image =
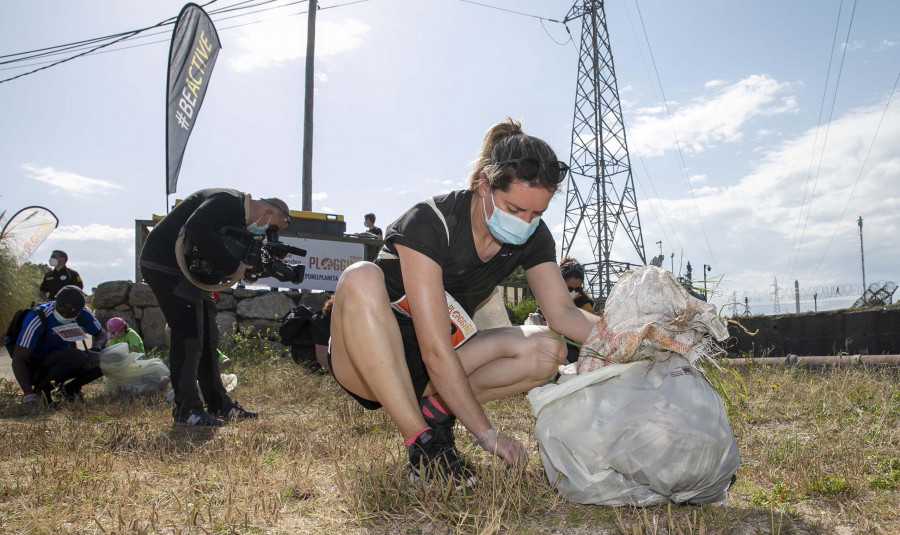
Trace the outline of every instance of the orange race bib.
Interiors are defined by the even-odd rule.
[[[451,325],[451,344],[454,349],[459,347],[476,333],[477,329],[474,322],[462,307],[449,293],[445,292],[447,301],[448,313]],[[393,310],[402,315],[407,317],[411,317],[407,298],[404,294],[402,297],[391,303]]]

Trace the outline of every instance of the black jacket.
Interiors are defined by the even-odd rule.
[[[225,273],[233,273],[240,266],[240,260],[230,254],[221,246],[216,231],[226,226],[242,228],[246,226],[244,204],[245,194],[233,189],[205,189],[193,193],[176,206],[166,217],[155,226],[148,236],[141,253],[139,266],[146,269],[152,269],[166,273],[180,275],[175,253],[175,243],[182,226],[186,234],[204,257]]]

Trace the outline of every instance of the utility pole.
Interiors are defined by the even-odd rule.
[[[863,239],[863,220],[861,214],[858,219],[859,234],[860,240],[860,245],[861,261],[862,271],[863,293],[864,297],[867,289],[866,285],[865,270],[864,260]]]
[[[655,243],[659,246],[660,256],[663,257],[662,245],[662,241],[658,241]]]
[[[312,211],[312,167],[313,145],[313,109],[314,75],[315,33],[316,12],[318,8],[316,0],[309,1],[306,58],[305,84],[304,127],[303,159],[302,166],[302,201],[301,210],[306,211]]]
[[[795,309],[798,314],[800,313],[800,307],[799,286],[799,281],[795,279],[795,301],[796,307]]]
[[[736,291],[733,291],[732,300],[732,317],[736,317],[737,315],[737,302]]]
[[[674,275],[674,252],[672,252],[670,256],[671,262],[671,271]]]
[[[703,265],[703,274],[704,294],[704,298],[708,303],[707,282],[707,278],[706,274],[711,271],[711,266],[704,264]]]
[[[773,313],[777,315],[781,313],[780,307],[779,296],[779,289],[777,279],[777,275],[774,279],[774,298]]]
[[[817,293],[814,293],[813,298],[814,296],[814,311],[817,312]]]

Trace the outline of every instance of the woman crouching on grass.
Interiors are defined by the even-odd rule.
[[[555,262],[555,241],[541,217],[569,170],[544,141],[523,133],[520,123],[511,119],[493,126],[486,135],[467,189],[433,197],[414,206],[387,229],[383,247],[374,263],[360,262],[345,270],[338,283],[332,312],[330,365],[337,382],[366,409],[386,408],[407,445],[413,480],[451,479],[457,488],[475,484],[475,469],[458,455],[453,429],[456,418],[474,435],[473,442],[513,467],[528,460],[521,442],[493,427],[481,404],[515,395],[540,385],[556,373],[566,354],[565,345],[538,326],[515,326],[474,333],[470,318],[474,311],[517,266],[523,266],[529,284],[552,330],[579,342],[585,339],[597,318],[574,306]]]

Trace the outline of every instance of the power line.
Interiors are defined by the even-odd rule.
[[[701,228],[707,247],[712,259],[713,263],[717,263],[714,253],[710,245],[694,191],[688,175],[686,165],[683,154],[671,114],[658,71],[648,34],[647,34],[639,4],[637,0],[634,1],[637,8],[642,29],[647,43],[650,56],[662,97],[663,103],[666,110],[681,163],[682,171],[688,184]]]
[[[58,55],[77,50],[86,48],[95,43],[124,36],[128,36],[126,40],[136,40],[169,33],[168,31],[163,31],[139,35],[131,35],[136,32],[143,33],[146,29],[140,30],[133,30],[51,47],[1,56],[0,59],[21,56],[15,59],[0,62],[0,65],[15,63],[48,56]],[[296,2],[232,16],[215,18],[213,15],[235,11],[250,9],[273,2],[278,0],[244,0],[243,2],[211,10],[208,13],[214,21],[220,21],[287,6],[305,1]],[[156,26],[162,27],[175,24],[175,16]],[[250,2],[258,2],[251,5],[239,7]],[[29,65],[45,64],[49,62],[40,62]],[[17,68],[24,68],[30,65],[14,67]]]
[[[842,53],[837,75],[831,104],[822,147],[811,194],[809,205],[798,245],[797,254],[791,268],[791,277],[792,277],[800,254],[809,218],[821,168],[825,153],[825,149],[830,128],[841,78],[842,70],[847,49],[850,43],[849,39],[853,23],[857,1],[854,0],[844,46]]]
[[[165,39],[127,46],[123,46],[107,50],[99,50],[106,47],[117,43],[169,33],[168,31],[159,32],[142,35],[136,34],[154,28],[174,24],[174,17],[155,25],[144,29],[121,33],[116,35],[126,35],[127,37],[106,44],[87,51],[87,52],[58,61],[53,60],[9,67],[0,68],[0,71],[25,68],[32,66],[51,63],[50,65],[0,81],[2,83],[16,79],[46,69],[82,56],[95,55],[162,43],[171,41],[169,39]],[[218,22],[244,16],[306,2],[308,0],[300,0],[263,9],[248,13],[215,19]],[[356,0],[348,2],[317,8],[321,11],[371,1],[372,0]],[[223,31],[268,21],[273,19],[269,18],[260,20],[218,28],[217,31]],[[249,9],[276,0],[264,0],[266,1],[239,9]],[[307,9],[296,13],[291,13],[285,16],[294,16],[308,13]],[[105,38],[96,38],[88,41],[96,42]],[[215,11],[215,13],[222,13],[224,8]]]
[[[248,13],[226,17],[215,18],[211,17],[215,22],[219,22],[264,11],[285,7],[295,4],[305,2],[308,0],[301,0],[280,6],[272,7]],[[106,50],[91,52],[88,55],[100,54],[133,48],[170,41],[170,38],[135,45],[118,47],[110,50]],[[131,36],[122,41],[134,41],[160,35],[167,35],[171,33],[167,30],[162,31]],[[38,65],[42,65],[55,62],[51,59],[50,61],[36,62],[23,65],[16,65],[9,67],[0,68],[0,71],[7,70],[20,69]],[[109,36],[104,36],[81,42],[67,44],[56,47],[51,47],[45,50],[73,45],[78,45],[84,42],[97,42],[109,38]],[[234,6],[227,6],[210,12],[217,14],[229,11],[234,11]],[[236,9],[248,9],[272,2],[277,0],[264,0],[265,1],[249,6]],[[69,49],[62,48],[55,52],[48,52],[45,56],[58,55],[65,53]],[[217,28],[218,31],[244,26],[248,24],[240,24],[228,27]],[[31,56],[28,58],[21,58],[7,62],[0,63],[13,63],[39,56]],[[176,21],[172,20],[161,26],[173,25]],[[115,35],[125,35],[133,32],[123,32]],[[73,46],[72,49],[78,49],[78,46]]]
[[[565,22],[557,20],[539,16],[518,11],[491,5],[477,2],[470,0],[458,0],[458,1],[483,7],[506,12],[528,17],[539,19],[545,21],[557,23],[561,24]]]
[[[800,223],[802,219],[803,209],[805,205],[811,176],[814,163],[816,150],[827,94],[828,82],[830,79],[830,75],[838,33],[842,9],[843,0],[841,0],[836,21],[826,74],[815,136],[810,158],[809,168],[805,183],[804,190],[796,225],[795,226],[794,236],[784,272],[790,278],[794,271],[790,268],[799,233]],[[796,252],[799,256],[799,247]]]
[[[882,114],[863,162],[859,173],[855,182],[833,233],[813,273],[814,276],[826,255],[845,215],[853,195],[862,175],[882,124],[889,107],[891,100],[900,80],[900,73],[898,73]]]
[[[660,208],[665,218],[667,223],[672,231],[678,246],[679,250],[683,252],[683,246],[680,241],[677,231],[672,224],[667,212],[660,202]],[[657,191],[654,183],[647,167],[640,153],[635,153],[638,158],[645,173],[650,182],[653,192],[657,199],[661,199],[661,197]],[[670,240],[668,235],[662,227],[662,223],[660,221],[660,226],[663,233],[668,242]],[[655,210],[653,210],[651,203],[651,208],[656,218]],[[643,192],[643,187],[641,184],[641,188]],[[659,222],[658,216],[657,221]],[[645,191],[645,196],[647,196]]]
[[[627,4],[623,4],[636,45],[638,51],[641,58],[642,64],[653,94],[657,101],[661,100],[656,91],[656,87],[653,83],[653,79],[650,73],[645,56],[638,37],[638,34],[635,28]],[[639,152],[635,152],[648,179],[655,195],[657,199],[662,199],[655,187],[655,185],[644,160]],[[683,252],[683,246],[680,241],[677,230],[673,226],[666,210],[660,202],[660,208],[678,244],[678,249]],[[651,209],[659,223],[659,220],[651,203]],[[669,241],[667,233],[662,229],[667,241]],[[642,185],[639,180],[642,191],[644,191]]]
[[[159,27],[170,22],[174,17],[172,17],[154,25],[143,29],[130,32],[125,36],[93,48],[89,50],[55,62],[45,66],[6,79],[0,80],[0,84],[15,80],[19,78],[39,72],[81,57],[106,47],[117,43],[146,30]]]

